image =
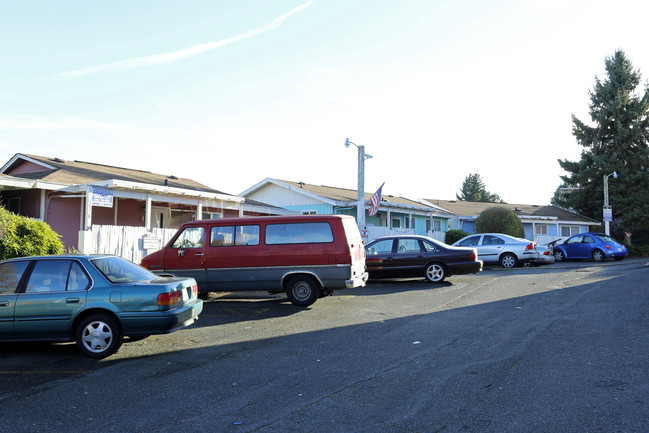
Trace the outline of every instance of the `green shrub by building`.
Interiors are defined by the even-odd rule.
[[[451,245],[457,241],[470,234],[470,233],[460,229],[451,229],[446,232],[445,241],[446,244]]]
[[[64,246],[60,239],[60,235],[55,232],[48,224],[35,219],[17,215],[10,212],[4,208],[0,206],[0,260],[4,260],[9,258],[42,255],[62,254],[64,251]]]
[[[521,238],[525,237],[525,233],[523,225],[519,217],[512,210],[501,207],[492,207],[484,210],[478,217],[475,224],[476,229],[476,233],[500,233]]]

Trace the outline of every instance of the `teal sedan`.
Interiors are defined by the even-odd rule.
[[[83,354],[91,358],[100,359],[111,355],[119,349],[125,336],[138,340],[150,335],[170,333],[194,323],[202,311],[203,303],[198,297],[198,288],[194,278],[161,277],[121,257],[101,255],[57,255],[11,259],[0,262],[0,341],[45,341],[56,342],[75,341],[78,348]]]

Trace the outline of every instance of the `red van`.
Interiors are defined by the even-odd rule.
[[[365,268],[365,252],[363,242],[354,218],[343,215],[301,215],[202,220],[185,223],[166,247],[143,258],[141,265],[156,273],[169,273],[179,276],[196,278],[201,294],[219,291],[253,291],[286,292],[288,298],[294,305],[305,306],[313,304],[318,298],[331,294],[334,289],[352,288],[364,286],[368,275]]]

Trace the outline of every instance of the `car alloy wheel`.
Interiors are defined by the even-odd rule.
[[[558,250],[557,250],[553,252],[553,253],[556,262],[560,262],[564,260],[565,258],[565,257],[562,251]]]
[[[517,266],[518,262],[518,261],[515,255],[508,253],[501,257],[500,262],[501,266],[505,268],[513,268]]]
[[[446,275],[446,271],[443,265],[437,263],[433,263],[428,265],[426,269],[425,276],[428,281],[434,283],[441,282],[445,279]]]
[[[603,261],[605,257],[603,252],[601,250],[597,249],[595,249],[592,253],[592,257],[594,261],[599,262]]]

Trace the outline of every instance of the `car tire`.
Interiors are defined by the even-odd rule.
[[[553,253],[556,262],[560,262],[565,260],[565,256],[563,252],[559,250],[555,250]]]
[[[318,298],[320,294],[320,288],[314,278],[306,275],[301,275],[290,278],[286,286],[286,293],[289,300],[293,305],[304,307],[312,305]]]
[[[438,263],[431,263],[426,267],[425,272],[425,277],[428,282],[435,283],[439,283],[443,282],[447,275],[446,269],[442,264]]]
[[[518,260],[516,256],[514,254],[510,253],[506,253],[501,256],[499,261],[501,266],[504,268],[513,268],[518,266]]]
[[[605,255],[604,254],[601,250],[597,249],[594,249],[592,253],[592,259],[596,262],[600,262],[604,260],[605,259]]]
[[[122,331],[117,320],[108,314],[98,313],[89,316],[82,320],[76,328],[75,337],[76,344],[79,350],[86,356],[95,359],[103,359],[113,354],[121,347],[123,340],[123,336]]]

